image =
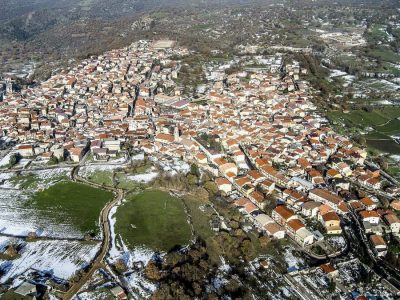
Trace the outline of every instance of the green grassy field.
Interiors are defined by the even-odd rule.
[[[128,179],[126,174],[124,173],[116,173],[116,177],[117,187],[123,189],[127,191],[136,190],[144,186],[145,185]]]
[[[109,186],[113,186],[113,173],[110,171],[96,171],[88,177],[88,180],[101,185]]]
[[[388,107],[381,110],[375,110],[368,112],[361,110],[355,110],[350,112],[346,114],[340,111],[334,111],[328,112],[327,117],[333,122],[343,122],[343,121],[351,126],[364,127],[369,126],[373,127],[377,126],[381,126],[391,120],[395,118],[400,117],[400,107]]]
[[[52,183],[63,180],[68,180],[68,176],[66,175],[60,175],[60,174],[52,176],[53,177],[44,179],[39,177],[34,174],[21,174],[23,175],[14,176],[10,178],[10,182],[14,185],[19,185],[17,186],[21,189],[31,189],[35,190],[36,189],[41,185]]]
[[[89,186],[68,181],[64,181],[54,185],[43,191],[37,192],[27,204],[27,206],[35,208],[37,212],[45,218],[59,219],[61,222],[69,224],[78,229],[84,234],[89,234],[96,235],[99,231],[98,221],[101,209],[105,206],[105,204],[113,198],[113,193],[94,188]]]
[[[28,189],[32,188],[32,189],[36,188],[39,182],[39,179],[35,176],[31,174],[23,174],[25,175],[15,176],[10,179],[10,181],[13,185],[17,185],[22,189]]]
[[[345,133],[356,134],[360,130],[364,130],[369,126],[374,130],[365,135],[366,140],[369,147],[382,152],[386,152],[392,154],[396,154],[400,153],[400,146],[393,141],[390,136],[393,135],[400,134],[400,120],[396,119],[400,117],[400,107],[385,107],[381,109],[376,109],[370,112],[362,111],[364,110],[355,110],[346,114],[340,111],[329,111],[327,117],[333,124],[338,126],[345,125]]]
[[[398,62],[400,60],[400,56],[398,54],[387,48],[377,48],[379,49],[374,49],[368,52],[368,55],[376,59],[379,59],[383,61],[394,63]]]
[[[190,195],[185,196],[183,200],[192,218],[192,223],[194,228],[195,234],[201,238],[206,241],[215,234],[213,232],[211,229],[209,221],[210,221],[213,210],[204,208],[204,202],[196,198],[196,196]]]
[[[394,166],[390,166],[386,171],[391,175],[398,179],[399,181],[400,179],[400,167],[395,165]]]
[[[393,119],[386,124],[382,126],[377,126],[373,127],[378,131],[389,135],[392,135],[400,133],[400,120],[396,119]]]
[[[387,153],[392,154],[399,154],[400,152],[400,145],[396,143],[392,140],[375,140],[371,139],[373,140],[367,140],[367,143],[368,147],[378,150],[378,151]]]
[[[165,192],[155,190],[151,190],[135,195],[128,196],[127,201],[118,208],[116,215],[116,222],[115,229],[117,234],[120,234],[125,243],[132,248],[143,245],[155,250],[168,251],[178,245],[182,246],[188,243],[191,237],[191,232],[189,224],[187,222],[187,218],[182,201]]]
[[[373,39],[371,40],[381,41],[385,41],[387,37],[385,30],[386,29],[384,25],[376,24],[374,24],[368,31],[367,33],[369,38]]]

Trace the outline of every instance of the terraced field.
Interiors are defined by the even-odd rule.
[[[386,108],[372,110],[370,113],[362,110],[355,110],[348,113],[344,113],[340,111],[330,111],[327,116],[330,121],[343,132],[349,133],[355,135],[360,134],[360,132],[365,133],[364,137],[366,138],[367,145],[371,148],[379,151],[391,154],[400,154],[400,145],[393,140],[391,136],[400,135],[400,107],[384,107]]]

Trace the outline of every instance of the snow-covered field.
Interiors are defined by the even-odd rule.
[[[190,170],[190,165],[185,162],[176,158],[170,159],[164,159],[160,160],[154,157],[149,157],[150,161],[159,166],[163,172],[165,172],[172,176],[178,174],[178,173],[183,174],[187,174]],[[153,165],[146,173],[127,176],[127,179],[136,182],[144,183],[148,183],[154,180],[159,174],[159,173]]]
[[[80,242],[74,241],[59,240],[53,241],[48,240],[44,241],[38,241],[26,243],[24,247],[21,251],[21,256],[15,260],[9,261],[4,261],[0,260],[0,269],[6,272],[0,279],[0,284],[23,273],[30,269],[33,269],[52,273],[55,277],[67,280],[79,270],[88,265],[88,263],[93,259],[100,246],[100,242],[94,245],[84,244]]]
[[[131,156],[131,161],[135,162],[136,161],[143,161],[145,159],[144,152]]]
[[[34,170],[27,172],[21,173],[21,177],[32,176],[35,182],[35,189],[38,190],[46,189],[54,184],[60,180],[60,178],[69,178],[72,170],[72,168],[68,167],[63,167],[61,168],[48,169],[40,170]],[[0,188],[13,189],[21,189],[20,184],[16,177],[15,173],[0,173],[0,181],[4,181],[0,186]]]
[[[332,78],[334,77],[338,77],[342,76],[347,75],[347,73],[343,71],[335,69],[332,69],[331,72],[332,73],[328,76]]]
[[[391,155],[390,157],[394,160],[398,162],[400,162],[400,155]]]
[[[23,174],[31,175],[34,177],[35,185],[34,189],[30,189],[24,190],[20,188],[21,181],[15,181],[15,175],[11,173],[0,173],[0,181],[4,181],[0,188],[0,233],[2,233],[19,236],[26,236],[28,233],[33,232],[40,236],[45,236],[63,238],[82,238],[82,233],[73,227],[65,220],[60,220],[52,217],[50,212],[47,216],[40,215],[36,209],[28,204],[35,191],[45,189],[51,186],[64,177],[68,177],[72,169],[68,167],[28,172]]]
[[[13,154],[11,151],[10,153],[9,153],[0,160],[0,167],[4,167],[8,165]]]
[[[335,69],[333,69],[331,70],[330,71],[329,79],[331,82],[332,78],[340,78],[345,81],[344,82],[343,85],[344,87],[348,87],[356,78],[354,75],[350,75],[347,73],[343,71]]]
[[[111,210],[109,216],[111,231],[111,247],[109,253],[108,261],[112,263],[120,259],[124,261],[129,270],[133,270],[135,265],[139,263],[145,266],[151,259],[155,253],[152,250],[144,248],[137,248],[133,250],[128,248],[120,236],[115,233],[115,225],[116,221],[115,214],[119,206],[114,206]],[[142,272],[138,271],[128,272],[125,278],[129,285],[133,294],[139,293],[142,298],[149,298],[156,288],[156,286],[145,278],[144,277]]]
[[[86,300],[90,300],[107,299],[110,295],[110,293],[106,291],[90,291],[92,292],[87,292],[81,293],[76,297],[73,299]]]
[[[88,177],[96,172],[101,171],[107,171],[111,172],[116,169],[119,168],[124,165],[102,164],[89,164],[91,165],[87,165],[80,167],[79,172],[79,176],[84,177]]]
[[[30,209],[25,207],[25,204],[28,200],[31,194],[20,191],[8,190],[1,190],[0,197],[0,232],[3,233],[17,235],[26,235],[30,232],[34,232],[38,230],[38,226],[35,225],[34,211]]]
[[[151,167],[146,173],[127,176],[127,179],[130,180],[137,182],[144,183],[148,183],[155,179],[159,174],[156,170],[155,172],[155,167]]]
[[[190,165],[187,163],[177,158],[169,159],[159,160],[153,157],[149,159],[151,160],[159,165],[162,170],[170,174],[171,175],[175,175],[179,173],[186,174],[190,171]]]

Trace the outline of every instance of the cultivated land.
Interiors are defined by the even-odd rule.
[[[172,196],[168,193],[156,190],[146,191],[139,194],[128,196],[118,209],[116,215],[116,223],[115,228],[116,234],[120,235],[125,243],[131,248],[142,246],[161,251],[168,251],[172,249],[176,246],[183,246],[188,244],[191,237],[191,233],[190,226],[187,221],[187,217],[181,200]]]
[[[378,109],[372,109],[369,111],[361,110],[352,110],[349,112],[345,113],[341,111],[330,111],[327,116],[330,121],[343,132],[358,135],[362,134],[365,138],[369,147],[384,153],[396,154],[400,153],[400,145],[395,142],[391,136],[396,136],[400,135],[400,108],[391,106]]]
[[[59,220],[79,230],[83,235],[88,234],[94,237],[99,234],[99,226],[98,221],[101,210],[107,202],[114,198],[111,192],[105,191],[82,184],[66,181],[57,183],[57,184],[35,194],[32,198],[26,205],[26,207],[33,208],[41,218],[51,218],[55,220]]]

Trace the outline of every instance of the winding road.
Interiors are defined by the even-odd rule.
[[[109,221],[109,214],[111,210],[117,203],[123,199],[124,195],[124,190],[111,187],[106,187],[89,181],[77,175],[78,174],[79,166],[77,166],[71,171],[71,176],[73,181],[79,182],[98,188],[114,192],[116,195],[113,200],[106,205],[102,210],[100,216],[100,224],[102,229],[103,235],[102,243],[101,244],[101,248],[90,265],[90,269],[82,276],[79,281],[72,285],[70,289],[63,295],[63,300],[68,300],[78,293],[81,288],[90,280],[95,271],[106,266],[105,258],[108,252],[109,248],[111,244],[111,225]]]

